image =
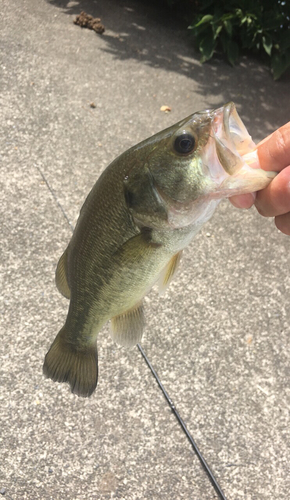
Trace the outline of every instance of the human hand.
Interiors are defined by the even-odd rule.
[[[290,235],[290,121],[257,145],[257,151],[261,169],[275,171],[279,173],[266,188],[256,193],[237,195],[229,198],[233,205],[239,208],[249,208],[254,204],[261,215],[267,217],[275,217],[275,223],[278,229],[286,235]]]

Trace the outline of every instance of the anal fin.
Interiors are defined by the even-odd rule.
[[[69,299],[70,299],[70,290],[67,279],[67,254],[68,250],[67,248],[59,260],[56,271],[55,277],[56,285],[60,293],[65,297]]]
[[[132,308],[119,315],[112,318],[111,321],[111,335],[114,341],[120,345],[127,347],[132,347],[141,341],[143,331],[144,327],[144,317],[143,306],[140,302]]]
[[[181,251],[174,255],[167,264],[161,273],[159,277],[158,283],[158,287],[159,295],[163,295],[165,291],[169,285],[175,275],[179,265],[181,259],[182,253],[182,249]]]

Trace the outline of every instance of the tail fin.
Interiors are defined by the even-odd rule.
[[[94,391],[97,385],[98,375],[98,359],[96,346],[91,346],[86,349],[82,349],[78,348],[69,341],[69,333],[64,325],[56,337],[45,357],[43,368],[44,375],[54,381],[61,382],[69,382],[72,392],[80,396],[89,397]]]

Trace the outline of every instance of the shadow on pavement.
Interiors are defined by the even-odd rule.
[[[106,29],[103,37],[107,45],[106,51],[119,60],[135,59],[149,66],[184,75],[196,82],[194,92],[198,91],[203,96],[224,96],[218,104],[222,104],[226,101],[233,100],[243,109],[243,117],[247,125],[251,124],[252,129],[264,128],[269,116],[276,113],[278,106],[285,109],[285,119],[281,113],[282,121],[275,123],[276,128],[289,120],[288,92],[290,81],[290,72],[287,72],[277,83],[273,80],[269,72],[268,68],[252,57],[243,56],[238,66],[233,68],[217,55],[208,63],[201,65],[199,61],[199,55],[194,48],[192,39],[186,29],[186,23],[181,19],[175,19],[167,7],[155,3],[130,0],[121,2],[114,0],[88,1],[46,0],[51,4],[60,8],[68,15],[78,15],[83,10],[94,17],[100,17]],[[169,33],[168,43],[164,44],[165,36],[164,32]],[[277,93],[273,93],[273,86],[277,87]],[[209,102],[209,108],[213,103]],[[273,128],[273,118],[271,124]]]

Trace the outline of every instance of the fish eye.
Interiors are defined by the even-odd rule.
[[[192,152],[195,148],[195,137],[190,134],[185,132],[178,136],[177,136],[174,142],[174,148],[176,152],[182,155],[187,155]]]

